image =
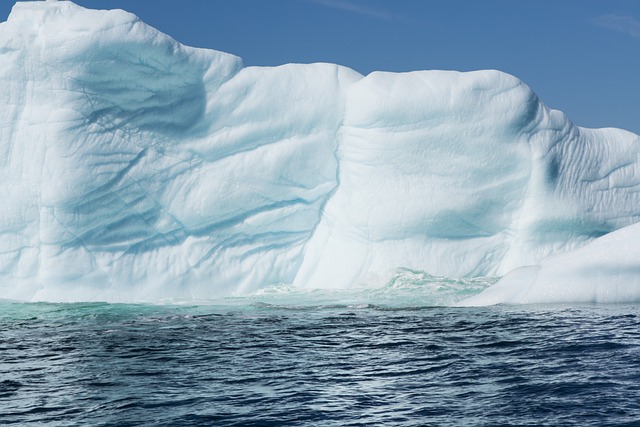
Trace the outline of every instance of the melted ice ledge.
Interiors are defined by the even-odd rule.
[[[558,253],[537,266],[518,269],[469,303],[580,301],[640,301],[640,260],[635,255],[640,233],[637,223],[640,203],[640,141],[637,135],[618,129],[586,129],[573,126],[563,113],[547,108],[523,82],[496,70],[466,73],[435,71],[360,74],[332,63],[243,68],[240,58],[220,52],[185,47],[126,12],[86,10],[70,2],[18,2],[6,23],[0,23],[0,298],[59,301],[135,301],[179,297],[205,298],[250,292],[268,284],[289,283],[302,287],[344,287],[364,283],[385,283],[399,266],[450,277],[500,275]]]

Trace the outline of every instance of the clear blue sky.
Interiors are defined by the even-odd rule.
[[[515,75],[531,86],[547,105],[562,110],[578,125],[590,127],[616,126],[640,133],[640,0],[537,0],[533,1],[493,0],[178,0],[77,0],[78,4],[94,8],[121,8],[135,13],[144,21],[188,45],[211,48],[232,53],[242,57],[246,65],[277,65],[290,62],[332,62],[351,67],[364,74],[375,70],[404,71],[427,69],[453,69],[457,70],[498,69]],[[14,1],[3,1],[0,7],[0,19],[5,20]]]

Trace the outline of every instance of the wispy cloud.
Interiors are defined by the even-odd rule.
[[[327,7],[340,10],[354,13],[373,18],[385,20],[402,20],[403,17],[381,9],[376,8],[366,4],[366,2],[362,1],[358,2],[345,0],[308,0],[308,1]]]
[[[640,22],[633,17],[628,15],[609,14],[598,17],[595,21],[597,25],[632,36],[633,37],[640,38]]]

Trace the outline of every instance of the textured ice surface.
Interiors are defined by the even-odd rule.
[[[361,75],[345,67],[329,64],[244,67],[239,58],[222,52],[185,47],[123,11],[89,11],[70,2],[17,2],[8,20],[0,28],[0,298],[63,301],[93,300],[132,301],[180,297],[206,298],[248,292],[269,284],[290,283],[302,287],[344,287],[365,283],[386,283],[399,266],[449,277],[497,275],[582,246],[600,236],[638,221],[640,201],[640,141],[637,135],[617,129],[592,130],[576,127],[560,112],[547,108],[523,82],[499,71],[457,72],[431,71]],[[600,248],[599,239],[587,248]]]
[[[515,304],[542,303],[640,303],[640,258],[638,254],[638,242],[640,242],[640,224],[634,224],[606,235],[593,241],[585,246],[572,251],[555,255],[543,260],[539,265],[521,267],[509,273],[496,284],[478,295],[465,300],[460,304],[465,306],[490,305],[502,303]]]
[[[308,244],[304,261],[296,280],[301,285],[341,287],[362,280],[373,280],[394,266],[403,266],[451,277],[501,275],[518,266],[533,263],[550,254],[571,249],[601,235],[638,220],[640,148],[638,136],[621,130],[593,130],[574,127],[562,113],[546,108],[526,85],[509,75],[495,71],[466,73],[428,71],[403,74],[373,73],[349,87],[339,149],[339,187],[326,206],[319,226]]]

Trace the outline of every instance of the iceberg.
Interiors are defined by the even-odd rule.
[[[244,67],[240,58],[230,54],[184,46],[122,10],[91,10],[66,2],[18,2],[0,29],[0,298],[34,301],[155,301],[167,298],[208,298],[249,293],[270,284],[289,284],[301,288],[336,288],[387,282],[400,267],[448,277],[505,276],[491,292],[500,297],[477,297],[476,303],[543,301],[558,281],[589,278],[588,269],[577,261],[598,260],[601,282],[591,277],[584,286],[598,290],[567,292],[565,300],[581,301],[609,283],[636,283],[632,236],[640,215],[640,136],[620,129],[588,129],[574,126],[562,112],[546,107],[526,84],[508,74],[491,70],[462,73],[453,71],[375,72],[366,76],[336,64],[289,64],[277,67]],[[636,292],[621,293],[611,300],[640,299]],[[621,250],[625,257],[610,259]]]

